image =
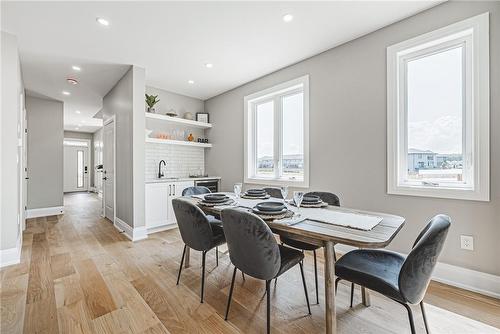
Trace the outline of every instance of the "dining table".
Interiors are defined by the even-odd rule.
[[[384,248],[388,246],[402,228],[405,222],[404,218],[399,216],[385,213],[333,206],[328,206],[314,212],[327,216],[333,213],[339,213],[338,223],[326,223],[318,219],[308,219],[298,220],[292,224],[283,223],[286,220],[264,220],[275,234],[322,247],[324,251],[325,318],[325,329],[327,334],[337,333],[335,298],[335,264],[334,245],[340,244],[362,248]],[[263,201],[262,199],[246,200],[242,204],[236,198],[233,205],[225,206],[207,206],[203,204],[200,196],[188,197],[207,214],[219,216],[224,208],[231,206],[249,210],[255,205]],[[377,217],[380,221],[370,229],[363,229],[353,228],[353,221],[358,217],[360,221],[367,217]],[[364,305],[369,307],[370,301],[368,291],[362,287]],[[185,267],[189,267],[189,248],[186,249]],[[344,214],[350,220],[349,224],[341,221]],[[298,209],[294,208],[294,215],[300,214]],[[267,199],[276,201],[278,199]],[[289,209],[293,207],[288,205]]]

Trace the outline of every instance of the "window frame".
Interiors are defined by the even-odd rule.
[[[490,192],[489,169],[489,42],[489,13],[484,13],[476,16],[388,47],[387,52],[387,193],[391,194],[484,201],[489,201]],[[406,75],[406,65],[408,61],[431,55],[462,46],[464,84],[462,126],[463,175],[465,183],[452,182],[448,183],[442,182],[437,186],[433,183],[415,182],[406,179],[408,171],[408,139]]]
[[[309,75],[305,75],[271,87],[244,97],[244,182],[252,184],[262,184],[279,186],[284,185],[307,188],[309,185]],[[282,165],[283,139],[282,132],[283,126],[282,122],[283,118],[282,99],[287,96],[296,94],[300,92],[303,92],[303,136],[304,158],[304,176],[303,180],[296,180],[286,177],[277,177],[283,171]],[[263,177],[256,174],[257,167],[256,150],[257,131],[256,124],[257,112],[256,114],[257,105],[273,100],[274,103],[273,152],[274,165],[275,173],[273,177]]]

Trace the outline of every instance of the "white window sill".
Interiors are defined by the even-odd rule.
[[[464,187],[445,187],[433,186],[411,185],[397,185],[399,186],[389,188],[387,193],[391,195],[400,195],[413,196],[437,198],[466,200],[483,201],[489,201],[489,192],[487,192]]]
[[[305,180],[295,180],[285,179],[265,178],[261,178],[254,177],[250,178],[245,178],[244,182],[250,184],[268,185],[273,186],[286,186],[300,188],[308,188],[309,186],[309,182]]]

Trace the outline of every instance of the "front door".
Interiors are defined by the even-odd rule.
[[[89,146],[87,141],[72,139],[64,139],[64,192],[88,191],[88,185],[89,181],[88,174]]]
[[[103,180],[104,200],[103,198],[104,213],[105,217],[114,222],[114,199],[115,195],[114,190],[114,175],[115,165],[114,158],[115,144],[114,121],[110,121],[104,125],[103,136]]]

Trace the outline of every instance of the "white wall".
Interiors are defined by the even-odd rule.
[[[446,263],[496,275],[500,275],[500,151],[500,11],[500,2],[448,2],[436,7],[254,81],[206,101],[205,108],[216,126],[208,132],[214,147],[206,151],[206,163],[209,174],[223,176],[222,185],[223,190],[231,190],[233,183],[243,181],[243,96],[306,74],[310,74],[310,158],[311,164],[310,189],[337,192],[344,206],[393,213],[407,218],[406,225],[388,248],[404,253],[408,252],[416,236],[432,216],[438,213],[444,213],[452,216],[453,224],[440,260]],[[491,202],[483,202],[388,195],[386,187],[386,50],[387,46],[416,36],[481,13],[490,12],[491,159]],[[474,252],[460,249],[460,234],[475,236]]]
[[[21,239],[21,220],[24,214],[18,210],[22,205],[20,201],[20,193],[22,185],[18,162],[22,160],[22,147],[17,146],[24,130],[21,126],[21,119],[19,112],[23,105],[24,88],[22,81],[17,42],[16,36],[1,31],[1,90],[0,137],[0,154],[1,158],[0,169],[0,255],[0,266],[19,262]]]
[[[64,134],[63,125],[63,102],[54,100],[45,99],[28,95],[26,98],[28,137],[28,202],[27,204],[28,210],[46,208],[55,208],[63,206],[63,178],[64,174],[63,145]]]
[[[144,152],[145,138],[144,134],[145,128],[144,104],[145,84],[145,73],[144,69],[132,66],[129,70],[106,95],[103,99],[103,120],[105,121],[115,115],[116,129],[116,167],[115,171],[116,193],[116,206],[115,211],[116,217],[132,227],[144,226]]]
[[[171,109],[175,110],[179,116],[179,117],[183,117],[185,112],[189,112],[193,114],[193,117],[196,117],[196,112],[204,112],[204,103],[202,100],[171,92],[157,88],[146,86],[146,93],[152,95],[158,95],[159,102],[155,105],[156,113],[165,114]]]

